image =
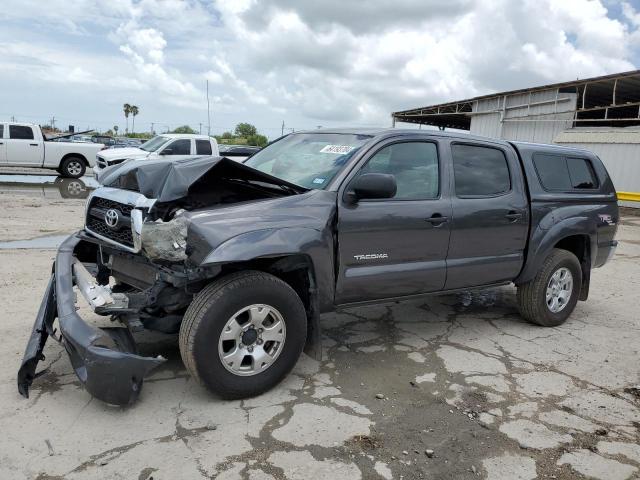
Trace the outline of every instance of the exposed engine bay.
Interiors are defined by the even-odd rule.
[[[96,284],[84,290],[94,293],[99,291],[104,294],[97,303],[87,298],[98,315],[109,315],[128,324],[133,331],[143,328],[169,333],[177,332],[184,312],[195,294],[203,286],[198,283],[216,275],[221,267],[201,267],[189,258],[197,246],[190,245],[188,239],[190,216],[205,208],[209,211],[236,203],[252,202],[302,193],[307,190],[224,158],[206,157],[194,160],[167,162],[128,162],[105,171],[100,178],[106,187],[96,191],[88,201],[86,231],[107,242],[95,242],[95,252],[83,255],[88,259],[95,258]],[[84,265],[76,260],[73,272],[82,272]],[[94,242],[87,238],[87,249]],[[90,278],[85,273],[76,278]]]

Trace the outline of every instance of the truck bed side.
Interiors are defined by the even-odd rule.
[[[518,142],[511,142],[519,157],[525,176],[530,202],[530,228],[523,269],[515,280],[516,285],[525,283],[532,279],[553,248],[560,248],[572,251],[581,261],[587,286],[590,269],[600,266],[605,263],[610,252],[618,221],[618,210],[615,189],[607,172],[600,159],[591,152],[548,145],[541,145]],[[535,159],[544,155],[550,158],[556,157],[560,163],[563,158],[574,158],[587,160],[590,165],[597,180],[597,185],[593,188],[550,189],[542,183],[540,174],[536,167]]]

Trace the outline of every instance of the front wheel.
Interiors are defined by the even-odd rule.
[[[78,178],[85,174],[86,166],[84,162],[81,158],[77,157],[68,157],[61,162],[59,169],[61,176],[68,178]]]
[[[574,309],[579,297],[582,281],[582,272],[580,262],[574,254],[565,250],[553,249],[532,281],[518,286],[517,296],[518,304],[521,315],[528,320],[539,325],[549,327],[561,325],[570,315]]]
[[[214,282],[201,291],[194,299],[184,316],[179,333],[180,350],[183,361],[190,374],[212,392],[223,398],[230,399],[246,398],[265,392],[277,384],[290,372],[302,352],[306,338],[307,324],[305,308],[299,296],[288,284],[274,276],[263,272],[249,271],[230,275]]]

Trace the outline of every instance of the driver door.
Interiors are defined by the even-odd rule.
[[[349,182],[362,173],[382,173],[394,175],[397,185],[396,195],[389,199],[361,199],[354,204],[342,195],[338,205],[338,229],[339,269],[336,290],[336,304],[347,304],[414,295],[443,290],[446,278],[446,258],[449,242],[452,209],[449,191],[448,172],[440,158],[438,141],[418,140],[397,140],[384,144],[372,154],[357,174]]]

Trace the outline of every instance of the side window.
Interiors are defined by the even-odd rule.
[[[30,140],[34,139],[33,131],[31,127],[18,125],[9,125],[9,138],[14,139],[21,139]]]
[[[583,158],[571,157],[566,157],[561,155],[539,154],[535,154],[533,158],[533,162],[541,183],[546,190],[565,191],[569,191],[575,189],[594,189],[598,187],[597,179],[589,161]]]
[[[199,155],[211,155],[212,151],[211,142],[207,140],[196,140],[196,153]]]
[[[397,183],[397,192],[394,199],[408,200],[413,199],[430,199],[437,198],[439,194],[439,170],[437,148],[434,143],[424,142],[406,142],[393,144],[385,147],[376,153],[362,169],[360,173],[381,173],[394,175]]]
[[[567,190],[571,189],[571,183],[565,157],[557,155],[535,154],[533,158],[534,166],[538,174],[541,183],[544,188],[548,190]]]
[[[572,188],[577,189],[593,189],[598,187],[598,183],[590,163],[588,160],[582,158],[568,157],[567,160],[567,164]]]
[[[454,144],[451,148],[453,160],[456,196],[461,197],[492,196],[507,193],[511,188],[511,182],[507,159],[501,150],[494,148],[474,145]]]
[[[4,124],[0,124],[0,139],[2,139],[4,135]]]
[[[181,140],[176,140],[168,145],[165,149],[171,149],[170,155],[191,155],[191,139],[179,139]]]

